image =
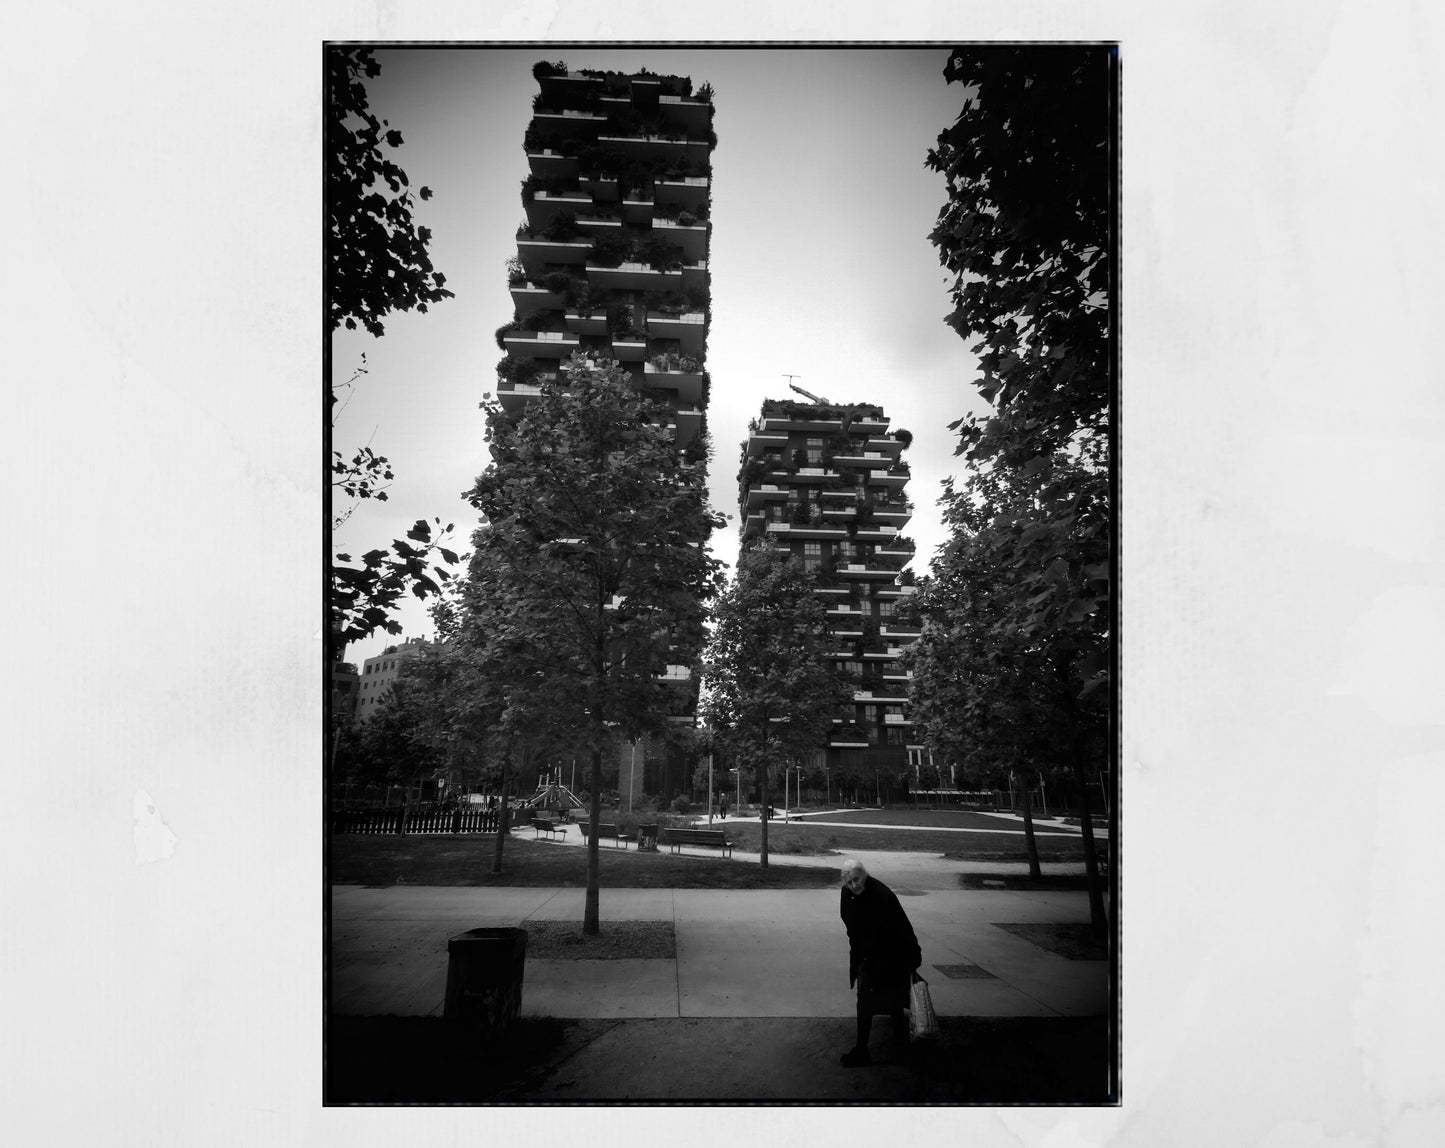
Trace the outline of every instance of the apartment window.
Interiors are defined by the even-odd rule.
[[[902,729],[896,728],[889,728],[885,730],[886,744],[892,746],[903,745],[905,742],[905,733]]]
[[[803,547],[803,563],[805,571],[813,571],[819,569],[822,563],[822,544],[818,542],[804,542]]]
[[[896,603],[889,601],[878,601],[878,617],[890,617],[894,615],[896,607]]]
[[[810,437],[806,439],[806,452],[808,460],[810,466],[821,466],[823,442],[822,438]]]

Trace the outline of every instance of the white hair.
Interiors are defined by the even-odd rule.
[[[845,878],[852,873],[856,873],[861,876],[867,876],[867,870],[861,861],[853,858],[848,858],[843,861],[841,867],[841,871]]]

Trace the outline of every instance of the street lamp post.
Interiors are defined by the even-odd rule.
[[[635,778],[636,739],[632,740],[631,755],[631,764],[629,774],[628,803],[628,813],[633,812],[633,793]]]

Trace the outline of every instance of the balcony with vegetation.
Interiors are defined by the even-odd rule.
[[[651,223],[654,233],[675,244],[681,252],[683,261],[695,263],[706,260],[708,252],[709,226],[706,222],[697,222],[686,224],[654,214],[651,218]]]
[[[769,502],[780,503],[786,499],[787,491],[785,487],[764,483],[747,486],[743,502],[749,509],[760,507]]]
[[[527,153],[529,171],[532,176],[543,179],[556,178],[576,178],[579,173],[579,164],[575,153],[567,149],[547,147],[539,148]]]
[[[810,403],[784,399],[768,399],[763,404],[762,415],[766,429],[810,431],[840,431],[844,420],[851,416],[850,431],[860,431],[873,428],[886,429],[888,420],[884,418],[881,409],[871,404]]]
[[[654,180],[654,195],[659,202],[674,204],[695,211],[706,210],[710,199],[710,177],[703,175],[681,175],[674,178],[660,177]]]
[[[692,136],[704,135],[711,128],[713,112],[711,103],[700,99],[679,95],[659,95],[658,109],[663,119],[668,123],[682,129]]]

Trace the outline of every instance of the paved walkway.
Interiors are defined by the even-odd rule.
[[[669,920],[675,926],[676,958],[661,960],[527,960],[522,1015],[585,1018],[851,1017],[855,1002],[847,981],[847,941],[838,913],[837,888],[774,891],[602,889],[600,900],[602,927],[619,920]],[[998,926],[1013,923],[1088,922],[1087,896],[1082,893],[960,889],[957,875],[969,871],[1026,871],[1025,865],[955,862],[925,853],[863,852],[853,854],[899,895],[918,936],[936,1010],[943,1017],[1103,1016],[1109,1001],[1108,962],[1059,957]],[[332,891],[330,994],[333,1010],[340,1015],[440,1016],[445,992],[448,938],[473,927],[582,920],[585,891],[576,888],[386,887],[336,886]],[[777,862],[837,867],[839,858],[788,856]],[[1079,871],[1082,866],[1047,865],[1048,872]],[[737,863],[756,863],[756,855],[735,854]]]

